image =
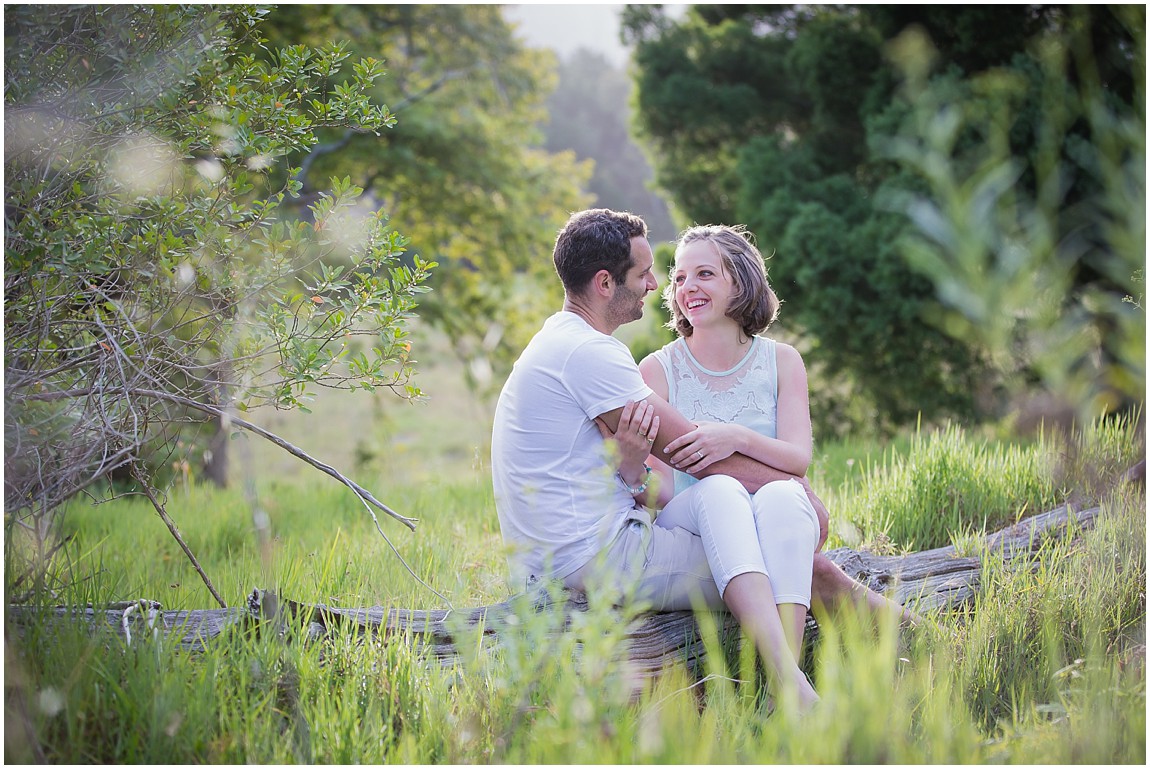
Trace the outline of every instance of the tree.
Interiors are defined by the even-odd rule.
[[[586,189],[595,196],[594,205],[619,210],[627,210],[642,216],[647,223],[654,243],[674,240],[677,231],[666,204],[650,187],[653,172],[647,159],[629,133],[633,84],[624,71],[611,65],[601,54],[580,48],[559,62],[558,84],[547,100],[548,118],[543,128],[546,150],[555,153],[572,150],[579,160],[594,160],[594,169]]]
[[[350,64],[345,46],[284,47],[257,59],[239,46],[262,46],[257,27],[267,11],[251,6],[10,6],[5,9],[5,539],[8,568],[43,578],[61,503],[117,472],[129,473],[182,544],[159,493],[170,467],[188,468],[184,437],[219,420],[275,438],[237,415],[264,405],[297,409],[317,385],[351,389],[389,388],[403,397],[415,397],[405,327],[434,264],[416,257],[403,265],[404,238],[387,227],[383,212],[357,206],[360,190],[345,178],[314,199],[308,223],[283,216],[284,203],[300,192],[294,171],[275,174],[277,164],[314,146],[321,128],[382,132],[396,122],[389,110],[368,100],[382,64],[369,58]],[[394,515],[368,493],[343,478],[367,501]],[[31,535],[33,556],[25,556],[23,534]]]
[[[281,44],[316,43],[328,39],[348,39],[350,50],[384,59],[389,76],[377,84],[373,98],[390,105],[400,120],[399,128],[382,135],[353,131],[327,132],[305,160],[305,193],[313,177],[348,176],[401,221],[412,251],[440,264],[430,284],[436,289],[421,305],[421,318],[445,333],[476,389],[485,394],[498,385],[544,316],[554,310],[562,297],[549,259],[554,238],[569,212],[584,207],[588,198],[580,192],[591,169],[577,162],[571,153],[551,154],[541,147],[546,93],[553,87],[555,63],[550,53],[523,48],[496,6],[458,5],[346,5],[342,6],[280,6],[269,18],[269,37]]]
[[[656,178],[689,219],[745,222],[758,236],[760,247],[778,255],[769,268],[784,304],[784,321],[796,321],[808,337],[810,365],[823,371],[819,381],[854,384],[846,393],[813,388],[814,412],[822,430],[836,429],[825,417],[857,410],[860,395],[874,407],[873,419],[889,424],[954,415],[998,415],[999,403],[986,395],[997,383],[989,349],[968,337],[958,338],[928,321],[939,315],[934,280],[909,267],[897,242],[911,225],[903,212],[889,209],[879,193],[888,185],[911,183],[912,172],[875,148],[882,138],[897,133],[911,106],[898,98],[899,73],[887,57],[889,41],[913,24],[933,39],[938,75],[966,84],[983,71],[1024,79],[1035,58],[1029,46],[1038,32],[1063,40],[1078,23],[1101,45],[1096,48],[1104,97],[1129,106],[1134,102],[1129,57],[1138,45],[1105,8],[1091,9],[1077,18],[1058,6],[699,6],[675,23],[653,8],[629,11],[627,33],[636,43],[640,125],[656,155]],[[1018,113],[1008,133],[1010,151],[1020,158],[1034,153],[1043,116],[1034,102]],[[1075,285],[1093,283],[1111,295],[1122,288],[1083,263]],[[1087,141],[1081,124],[1069,128],[1057,152],[1069,158]],[[1091,194],[1089,184],[1069,190],[1069,202]],[[1033,190],[1037,177],[1023,174],[1018,182]]]

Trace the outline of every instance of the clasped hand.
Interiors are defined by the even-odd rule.
[[[700,422],[695,429],[668,443],[664,451],[667,463],[676,469],[686,473],[696,473],[716,462],[724,459],[739,451],[741,447],[741,427],[735,424],[708,422]]]
[[[654,407],[644,401],[638,403],[628,402],[621,412],[617,430],[613,432],[602,419],[596,418],[596,423],[604,439],[613,440],[619,451],[619,473],[628,483],[637,484],[644,471],[644,466],[653,449],[653,445],[659,429],[659,417],[654,414]],[[739,431],[744,428],[734,424],[707,422],[700,422],[695,429],[668,443],[665,449],[666,462],[677,469],[689,473],[697,472],[739,451],[741,447]],[[814,492],[807,478],[798,476],[797,481],[802,485],[815,510],[820,530],[817,551],[822,548],[828,536],[829,515],[823,503]]]
[[[620,415],[617,431],[612,432],[607,424],[600,418],[596,418],[596,423],[603,437],[614,441],[619,451],[619,471],[621,476],[630,483],[641,477],[645,472],[644,466],[650,453],[659,428],[659,418],[655,413],[654,407],[645,401],[638,402],[627,402]]]

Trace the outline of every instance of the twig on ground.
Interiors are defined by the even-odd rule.
[[[212,595],[222,608],[227,608],[227,604],[218,592],[213,584],[184,540],[174,522],[167,514],[164,506],[147,480],[143,472],[139,470],[138,465],[133,465],[133,473],[143,489],[145,495],[180,546],[207,587]]]

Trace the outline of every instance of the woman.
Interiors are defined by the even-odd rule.
[[[805,368],[800,354],[792,347],[760,336],[776,317],[779,301],[770,287],[762,257],[741,227],[697,226],[684,231],[679,241],[664,299],[679,339],[645,358],[639,367],[648,385],[699,427],[669,444],[663,457],[649,460],[661,477],[656,525],[697,531],[687,512],[691,496],[700,492],[691,473],[738,452],[796,476],[805,476],[813,449]],[[764,559],[788,645],[797,660],[810,601],[812,565],[819,538],[818,518],[802,486],[794,480],[769,483],[750,497]],[[747,503],[739,499],[711,499],[707,503],[734,506]],[[642,452],[637,440],[623,452]]]

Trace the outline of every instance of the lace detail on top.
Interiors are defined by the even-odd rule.
[[[777,371],[775,341],[764,337],[754,337],[745,357],[728,371],[716,372],[704,368],[693,356],[683,339],[676,340],[655,353],[655,357],[662,364],[668,383],[668,401],[685,417],[693,422],[704,421],[741,424],[767,437],[777,437]],[[695,482],[691,476],[675,471],[676,494]]]

